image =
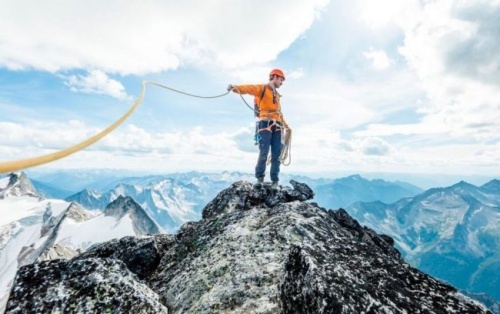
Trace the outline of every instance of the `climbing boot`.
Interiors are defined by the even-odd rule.
[[[263,177],[259,177],[258,179],[257,177],[257,181],[254,185],[254,188],[260,188],[262,187],[264,183],[264,179]]]
[[[271,187],[271,189],[273,189],[277,190],[279,188],[278,181],[273,181]]]

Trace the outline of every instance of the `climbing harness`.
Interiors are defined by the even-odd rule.
[[[261,139],[260,131],[267,131],[272,132],[272,128],[275,127],[277,131],[281,131],[281,142],[282,146],[279,158],[280,162],[285,166],[290,165],[291,161],[291,157],[290,153],[291,149],[291,130],[284,127],[281,123],[274,119],[268,120],[264,119],[257,122],[256,133],[254,137],[256,140],[256,146]],[[269,121],[268,126],[261,128],[258,127],[260,121]],[[267,165],[271,164],[271,157],[269,155],[266,163]]]
[[[4,173],[16,171],[44,164],[60,159],[77,152],[93,144],[114,130],[124,122],[141,104],[145,95],[146,87],[147,84],[153,85],[179,93],[190,96],[200,98],[218,98],[227,95],[229,92],[220,95],[212,96],[200,96],[183,92],[152,81],[143,81],[141,91],[137,99],[126,113],[105,129],[99,133],[73,146],[48,154],[26,159],[3,162],[0,163],[0,173]]]

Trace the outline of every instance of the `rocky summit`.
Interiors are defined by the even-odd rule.
[[[408,265],[393,246],[393,240],[360,225],[343,210],[327,210],[310,201],[315,193],[306,185],[291,180],[292,187],[281,187],[276,191],[266,185],[257,189],[250,182],[240,181],[219,193],[203,210],[202,221],[185,223],[175,235],[161,235],[123,238],[96,245],[72,260],[53,260],[26,265],[19,269],[7,306],[6,313],[210,313],[489,313],[485,307],[460,293],[456,289],[433,278]]]

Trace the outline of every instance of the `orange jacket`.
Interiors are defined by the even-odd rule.
[[[235,85],[235,92],[241,94],[249,94],[255,96],[255,100],[259,107],[259,119],[273,119],[282,122],[286,127],[287,125],[281,112],[280,95],[276,92],[273,96],[273,88],[267,85],[264,96],[260,99],[263,89],[265,85]]]

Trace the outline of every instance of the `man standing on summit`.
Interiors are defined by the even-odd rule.
[[[257,129],[259,144],[259,154],[255,171],[255,175],[257,179],[256,187],[262,187],[264,180],[269,149],[271,149],[271,165],[270,174],[273,190],[278,188],[280,165],[280,156],[282,148],[281,136],[283,128],[290,129],[285,121],[281,112],[280,95],[276,90],[281,86],[285,80],[285,74],[279,69],[273,69],[269,75],[269,80],[268,84],[252,85],[228,85],[228,91],[233,91],[239,94],[249,94],[255,96],[256,114],[258,118]]]

